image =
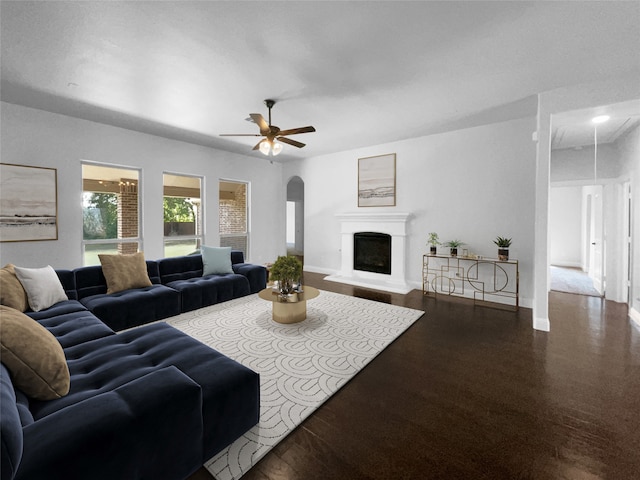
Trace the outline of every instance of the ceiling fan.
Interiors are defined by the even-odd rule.
[[[260,134],[222,134],[219,136],[262,136],[266,137],[253,147],[253,150],[260,150],[262,154],[276,156],[281,152],[283,147],[282,142],[300,148],[304,147],[305,144],[289,138],[286,136],[304,133],[309,133],[317,131],[313,126],[309,126],[291,129],[283,130],[276,126],[271,124],[271,109],[276,104],[275,100],[267,99],[264,102],[269,111],[269,119],[268,124],[260,113],[251,113],[250,118],[260,127]]]

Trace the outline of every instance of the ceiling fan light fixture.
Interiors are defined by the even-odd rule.
[[[600,124],[606,122],[610,119],[610,116],[608,115],[600,115],[593,118],[591,119],[592,123],[596,124]]]
[[[281,153],[283,149],[283,145],[281,143],[274,140],[264,139],[259,145],[260,152],[267,156],[271,155],[276,156]]]
[[[271,146],[268,140],[266,139],[260,143],[259,149],[261,153],[268,156],[270,152],[271,148]]]

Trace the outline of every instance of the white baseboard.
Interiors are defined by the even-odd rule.
[[[318,267],[310,265],[305,264],[304,266],[304,270],[309,272],[322,274],[329,275],[337,273],[337,271],[335,270],[322,267]]]
[[[555,262],[551,263],[551,266],[561,267],[572,268],[577,268],[582,270],[583,268],[582,263],[578,262],[565,262],[559,261],[561,262]]]
[[[548,332],[550,331],[550,323],[548,318],[546,318],[534,317],[533,322],[533,328],[537,330]]]
[[[629,310],[629,316],[640,328],[640,311],[630,307]]]

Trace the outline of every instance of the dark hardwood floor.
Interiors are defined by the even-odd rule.
[[[427,313],[243,476],[243,480],[290,479],[640,479],[640,330],[628,319],[626,306],[598,298],[554,292],[550,294],[551,333],[533,331],[530,309],[513,312],[477,306],[464,300],[435,299],[414,291],[406,296],[382,293],[321,280],[323,275],[305,273],[305,283],[322,289],[423,310]],[[203,468],[189,480],[203,480],[212,478]]]

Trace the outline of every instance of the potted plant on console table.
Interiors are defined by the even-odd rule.
[[[427,242],[430,246],[430,255],[436,255],[437,251],[437,246],[440,244],[438,234],[435,232],[430,232],[429,235]]]
[[[502,261],[509,261],[509,248],[512,242],[511,238],[502,237],[498,236],[493,242],[498,246],[498,259]]]
[[[459,240],[452,240],[445,243],[443,244],[446,246],[450,248],[450,254],[453,258],[457,256],[457,250],[459,246],[464,244],[465,243]]]
[[[279,256],[270,269],[271,278],[277,282],[279,294],[283,297],[290,295],[300,286],[298,283],[302,274],[302,264],[295,256]]]

